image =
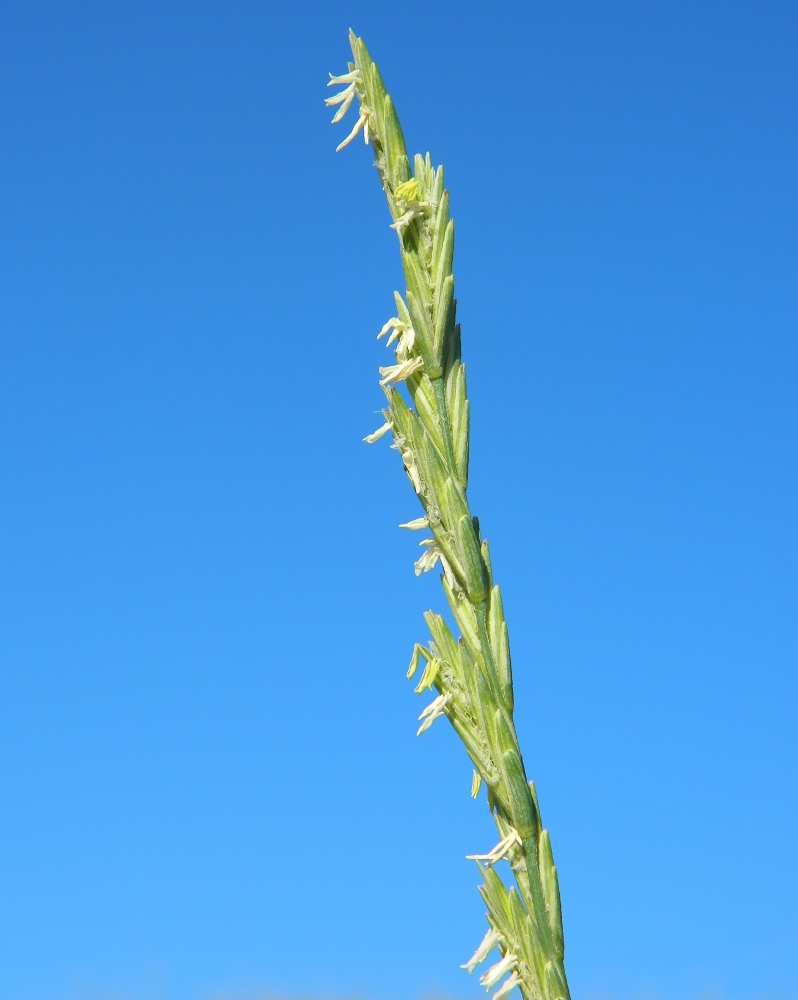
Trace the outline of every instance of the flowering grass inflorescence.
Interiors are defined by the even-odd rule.
[[[489,551],[468,505],[469,410],[452,271],[455,232],[441,166],[434,168],[429,155],[416,155],[411,168],[399,120],[381,76],[362,40],[350,32],[353,60],[345,74],[330,79],[329,86],[343,86],[326,104],[337,107],[333,122],[340,121],[357,98],[358,122],[337,149],[345,147],[362,131],[366,144],[370,141],[399,242],[406,287],[404,295],[395,292],[396,315],[387,321],[378,335],[395,347],[396,363],[380,368],[380,382],[387,400],[383,425],[363,440],[374,443],[389,432],[424,514],[400,526],[410,530],[429,530],[415,568],[417,576],[440,563],[442,584],[461,637],[457,640],[442,616],[429,611],[425,616],[433,641],[415,646],[408,673],[411,678],[424,663],[416,693],[434,689],[436,696],[420,715],[419,735],[444,715],[459,735],[474,765],[473,797],[485,782],[488,802],[499,833],[499,843],[489,853],[469,856],[478,864],[485,882],[479,889],[487,906],[488,932],[465,968],[470,972],[496,949],[500,957],[480,978],[487,990],[499,985],[492,1000],[502,1000],[516,985],[526,1000],[568,1000],[559,888],[548,832],[542,826],[534,784],[527,780],[513,720],[513,689],[509,643],[499,587],[493,583]],[[494,867],[502,859],[509,863],[516,885],[508,888]],[[399,387],[402,382],[408,391],[409,405]]]

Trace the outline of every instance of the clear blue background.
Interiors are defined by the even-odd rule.
[[[495,840],[484,803],[469,801],[470,766],[446,725],[414,738],[419,704],[403,674],[426,607],[443,607],[436,578],[414,579],[417,538],[394,527],[418,512],[394,452],[360,442],[379,422],[376,368],[387,356],[375,340],[401,281],[395,242],[364,144],[333,154],[346,126],[330,128],[325,73],[345,68],[349,24],[366,37],[400,109],[409,146],[445,163],[459,230],[456,267],[473,414],[472,501],[491,543],[514,643],[519,729],[561,870],[570,976],[577,1000],[766,1000],[798,997],[796,493],[798,341],[798,9],[793,2],[557,2],[459,3],[54,2],[11,0],[0,9],[0,995],[9,1000],[203,1000],[271,994],[403,998],[484,996],[460,968],[485,929],[470,854]]]

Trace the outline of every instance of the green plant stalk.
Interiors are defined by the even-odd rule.
[[[542,826],[534,784],[527,779],[513,719],[513,688],[509,641],[499,587],[493,582],[488,546],[468,505],[469,410],[452,271],[455,232],[441,166],[434,168],[429,155],[415,155],[412,170],[399,120],[381,76],[362,40],[349,32],[353,58],[347,73],[329,81],[344,88],[326,102],[337,109],[333,122],[341,120],[356,99],[359,107],[358,121],[339,149],[351,142],[360,130],[371,145],[398,239],[406,284],[405,295],[395,294],[397,313],[380,332],[396,345],[396,364],[379,369],[387,402],[384,425],[364,440],[372,443],[390,432],[424,515],[401,527],[432,532],[420,543],[424,551],[416,566],[417,575],[441,563],[443,588],[462,636],[456,640],[444,618],[429,611],[425,616],[433,641],[415,646],[408,677],[425,664],[416,692],[435,689],[437,696],[420,715],[419,735],[445,714],[463,742],[474,766],[473,796],[485,782],[489,804],[501,841],[489,854],[473,856],[485,881],[479,889],[487,906],[489,930],[471,960],[463,966],[470,972],[496,948],[501,956],[480,979],[487,989],[500,984],[492,1000],[500,1000],[517,986],[525,1000],[570,1000],[565,971],[560,895],[548,832]],[[494,867],[500,860],[508,860],[516,884],[508,889]],[[404,382],[412,403],[409,407],[399,387]]]

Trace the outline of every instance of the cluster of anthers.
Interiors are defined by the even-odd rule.
[[[415,344],[415,334],[412,328],[404,323],[397,317],[391,317],[378,333],[377,340],[387,335],[386,346],[390,346],[395,340],[397,344],[395,350],[397,364],[380,368],[380,383],[383,387],[406,379],[423,368],[423,360],[418,356],[410,356]]]
[[[521,983],[521,978],[517,975],[518,959],[511,951],[507,950],[499,961],[486,971],[480,978],[480,982],[488,990],[497,984],[505,974],[511,974],[493,995],[492,1000],[501,1000],[511,992],[513,988]],[[483,961],[493,949],[503,944],[503,937],[494,928],[490,928],[472,957],[461,967],[468,970],[469,974],[473,972],[474,968]]]
[[[399,232],[417,218],[423,218],[425,209],[429,209],[429,203],[419,199],[419,186],[417,180],[411,179],[396,186],[394,190],[394,200],[404,208],[404,213],[389,227]]]
[[[340,105],[331,121],[334,125],[345,116],[357,93],[357,85],[360,81],[360,73],[356,68],[352,68],[348,73],[338,76],[331,74],[327,87],[344,85],[343,90],[324,101],[327,106]],[[369,109],[361,103],[358,121],[348,135],[336,148],[336,152],[341,150],[353,140],[362,128],[365,144],[369,143]]]

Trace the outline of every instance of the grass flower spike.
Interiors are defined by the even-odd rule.
[[[329,85],[344,88],[325,102],[336,109],[333,121],[339,123],[357,98],[358,121],[337,149],[344,149],[360,131],[371,146],[398,240],[406,288],[395,295],[396,315],[387,321],[378,335],[395,347],[396,363],[379,368],[379,382],[387,399],[383,425],[363,440],[373,443],[389,432],[423,512],[399,527],[432,532],[420,543],[424,552],[414,565],[417,576],[441,563],[444,594],[461,635],[457,639],[442,616],[428,611],[425,618],[432,640],[415,646],[407,677],[412,677],[423,659],[425,668],[415,691],[434,690],[436,697],[420,714],[419,735],[445,715],[463,743],[474,767],[473,797],[484,783],[500,840],[489,853],[470,855],[484,879],[480,891],[487,908],[488,932],[465,968],[470,973],[494,952],[499,956],[479,979],[495,1000],[501,1000],[517,987],[525,1000],[570,1000],[564,966],[564,946],[558,879],[548,832],[543,828],[534,784],[527,779],[513,719],[514,705],[510,649],[500,590],[493,580],[489,550],[468,504],[469,406],[454,292],[454,228],[442,167],[434,167],[429,154],[409,160],[399,119],[379,71],[361,39],[350,33],[353,61],[344,75],[331,77]],[[509,886],[495,866],[507,861],[514,884]]]

